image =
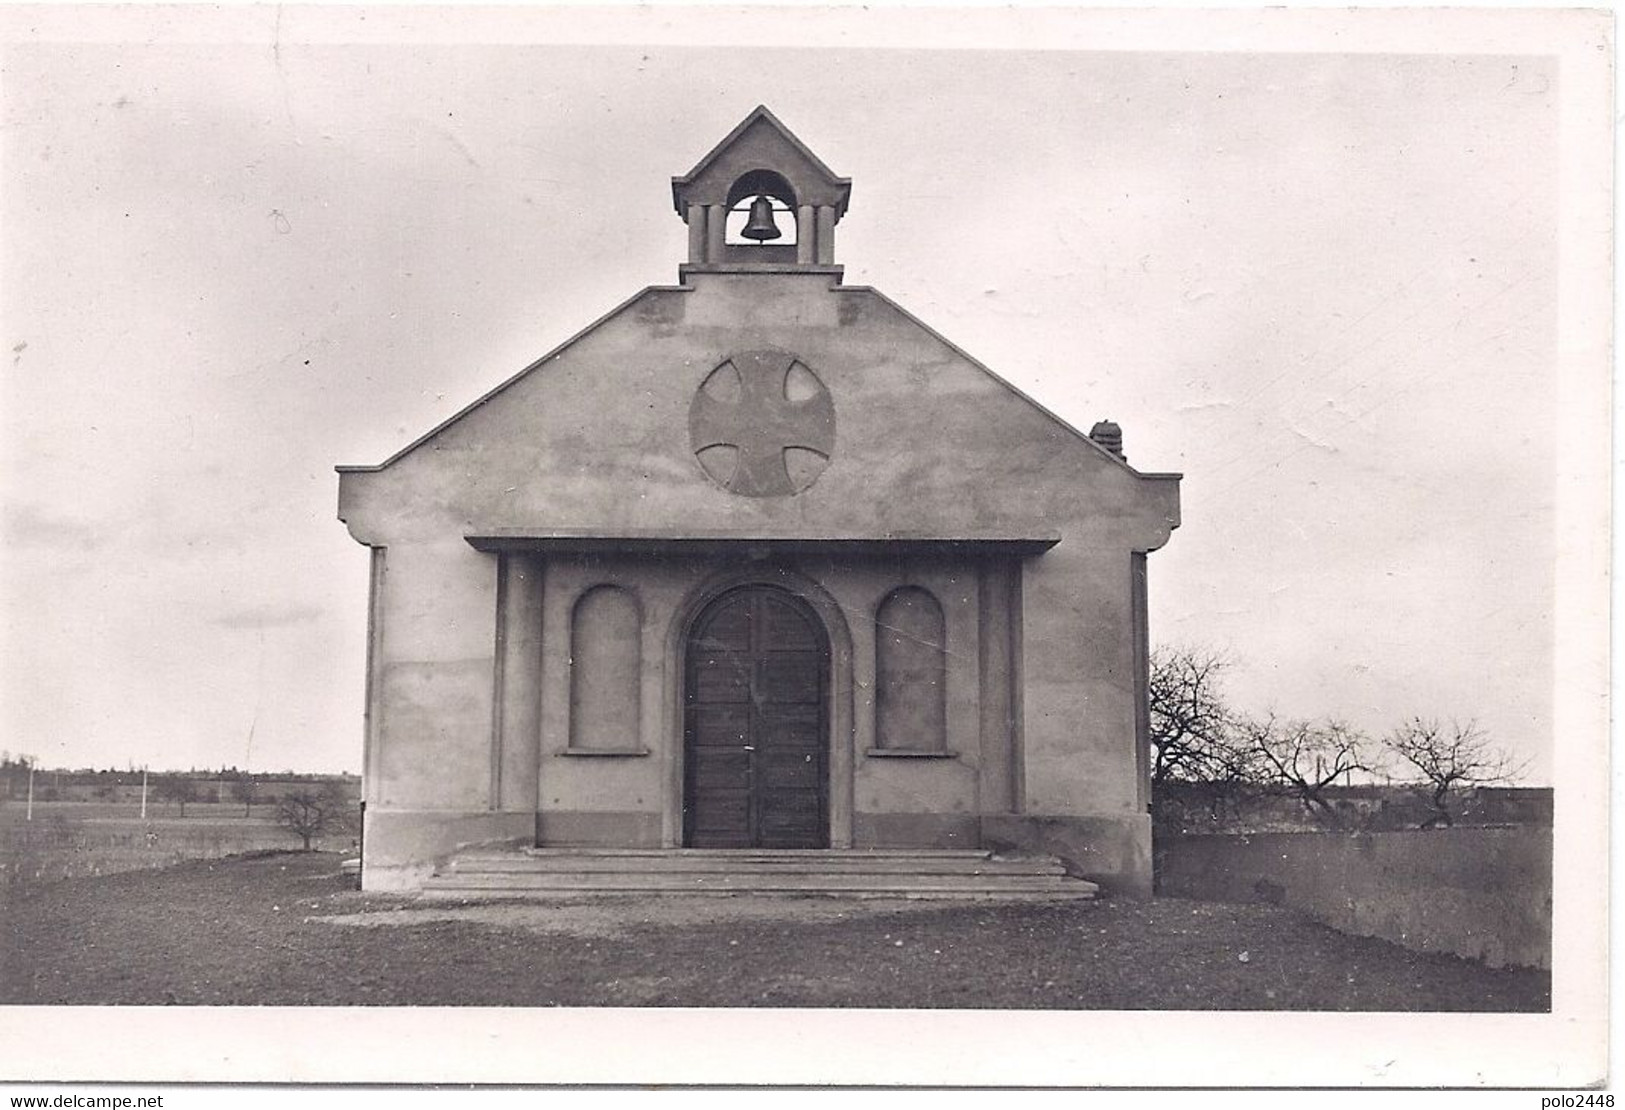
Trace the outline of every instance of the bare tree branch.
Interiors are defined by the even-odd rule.
[[[1295,795],[1310,815],[1330,827],[1341,827],[1341,817],[1326,796],[1327,789],[1358,771],[1370,771],[1367,738],[1347,723],[1333,718],[1320,721],[1280,720],[1272,714],[1262,719],[1247,721],[1241,726],[1248,743],[1274,783]]]
[[[276,820],[279,825],[301,838],[304,851],[310,851],[314,840],[324,835],[345,831],[350,827],[350,802],[336,784],[330,784],[324,790],[302,789],[289,792],[277,803]]]
[[[1491,741],[1472,718],[1464,722],[1453,719],[1445,726],[1438,719],[1416,716],[1410,718],[1382,739],[1383,748],[1407,764],[1420,778],[1419,785],[1427,795],[1433,812],[1423,824],[1424,828],[1453,825],[1455,816],[1451,811],[1452,794],[1466,787],[1503,784],[1516,780],[1527,768],[1527,763],[1518,763]]]
[[[1151,775],[1153,787],[1172,781],[1203,782],[1232,780],[1243,776],[1249,766],[1244,749],[1235,745],[1232,715],[1223,698],[1220,679],[1231,663],[1222,653],[1196,648],[1163,646],[1152,653],[1149,685],[1150,737],[1153,748]]]

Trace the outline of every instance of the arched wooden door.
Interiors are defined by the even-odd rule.
[[[826,636],[815,614],[794,596],[770,586],[750,586],[728,592],[704,609],[690,629],[685,655],[684,845],[705,848],[823,848],[829,846],[827,718],[829,655]]]

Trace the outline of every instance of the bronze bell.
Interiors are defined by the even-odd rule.
[[[741,233],[744,238],[760,241],[779,239],[782,234],[776,224],[770,198],[764,195],[755,198],[751,205],[748,221]]]

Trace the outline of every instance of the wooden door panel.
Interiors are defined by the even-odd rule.
[[[810,816],[819,814],[819,792],[815,790],[782,790],[771,792],[773,805],[762,813],[764,823],[782,822],[792,824],[803,822]]]
[[[762,847],[777,848],[807,847],[810,842],[821,838],[823,823],[822,811],[816,794],[796,799],[802,804],[796,805],[790,798],[779,799],[764,814],[758,830],[758,841]]]
[[[740,648],[748,642],[752,620],[751,607],[747,604],[726,604],[712,611],[702,623],[696,643],[702,646],[714,644]]]
[[[752,765],[750,752],[738,749],[712,750],[698,747],[693,756],[692,778],[696,787],[703,791],[740,791],[748,793],[751,785]]]
[[[726,747],[742,748],[749,743],[750,721],[750,706],[746,704],[723,704],[719,705],[694,705],[689,710],[689,743],[704,747]]]
[[[751,676],[748,660],[744,655],[712,650],[701,653],[698,658],[691,661],[692,686],[696,701],[702,704],[722,702],[749,702],[751,694]]]
[[[821,756],[822,738],[814,729],[791,726],[779,727],[765,726],[756,730],[754,737],[756,749],[762,752],[786,752],[799,759],[804,755]]]
[[[765,601],[761,615],[761,632],[763,640],[774,650],[797,650],[813,652],[821,652],[821,644],[817,631],[796,606],[774,597],[768,597]]]
[[[794,737],[796,741],[822,749],[825,741],[823,730],[823,708],[821,704],[803,705],[789,705],[768,703],[757,707],[754,720],[759,729],[768,730],[777,736]]]
[[[708,797],[707,803],[695,818],[695,831],[718,835],[732,835],[749,837],[749,817],[751,800],[748,794],[742,793],[737,796],[719,795]]]
[[[820,700],[821,686],[820,680],[823,662],[821,657],[804,653],[786,654],[774,653],[762,659],[756,692],[761,700],[779,705],[807,704],[817,705]]]
[[[825,721],[823,704],[820,700],[813,702],[794,703],[778,702],[762,702],[756,706],[761,717],[777,724],[798,725],[814,729]]]
[[[820,790],[823,773],[823,761],[809,753],[761,751],[756,755],[756,771],[759,788],[765,791],[784,789]]]
[[[693,847],[712,848],[747,848],[752,846],[750,823],[750,802],[748,797],[711,799],[695,818],[689,833],[689,842]]]
[[[776,589],[747,588],[725,596],[697,620],[685,656],[685,842],[695,847],[827,847],[827,654],[822,630],[808,610]]]

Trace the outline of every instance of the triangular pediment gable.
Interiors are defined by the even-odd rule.
[[[961,359],[1047,421],[1066,438],[1075,441],[1115,466],[1144,478],[1179,478],[1178,474],[1139,471],[1127,463],[1121,453],[1110,451],[1080,429],[1039,402],[898,303],[871,286],[840,286],[837,293],[846,296],[871,297],[906,320],[924,336],[950,350]],[[381,463],[372,465],[339,465],[338,472],[363,472],[383,470],[456,425],[470,415],[485,408],[514,386],[545,368],[559,363],[575,346],[627,313],[652,295],[682,295],[693,291],[689,286],[650,286],[642,290],[458,412],[395,452]]]
[[[341,516],[363,542],[388,545],[396,527],[455,528],[464,536],[568,541],[649,535],[725,541],[832,540],[867,543],[906,537],[923,542],[1053,541],[1079,513],[1131,529],[1137,550],[1155,549],[1178,522],[1177,476],[1138,473],[1124,458],[1038,404],[888,298],[867,287],[832,286],[786,275],[778,280],[704,276],[690,286],[649,288],[378,467],[341,467]],[[756,438],[714,441],[735,448],[732,459],[710,460],[707,398],[746,413],[745,395],[772,398],[743,384],[767,376],[740,372],[740,360],[771,355],[773,368],[788,360],[783,397],[800,406],[824,396],[834,413],[819,424],[823,439],[773,439],[808,433],[775,404]],[[792,489],[739,485],[736,460],[764,443],[803,448],[783,474]],[[760,308],[765,298],[777,317],[800,322],[775,334],[704,326]],[[707,392],[709,382],[726,365],[734,368],[744,393]]]
[[[731,203],[730,190],[738,180],[752,171],[771,171],[787,180],[795,193],[795,204],[833,207],[837,218],[844,215],[850,198],[851,180],[838,176],[764,106],[758,106],[685,175],[672,178],[673,200],[679,214],[685,214],[689,205],[726,205]]]

